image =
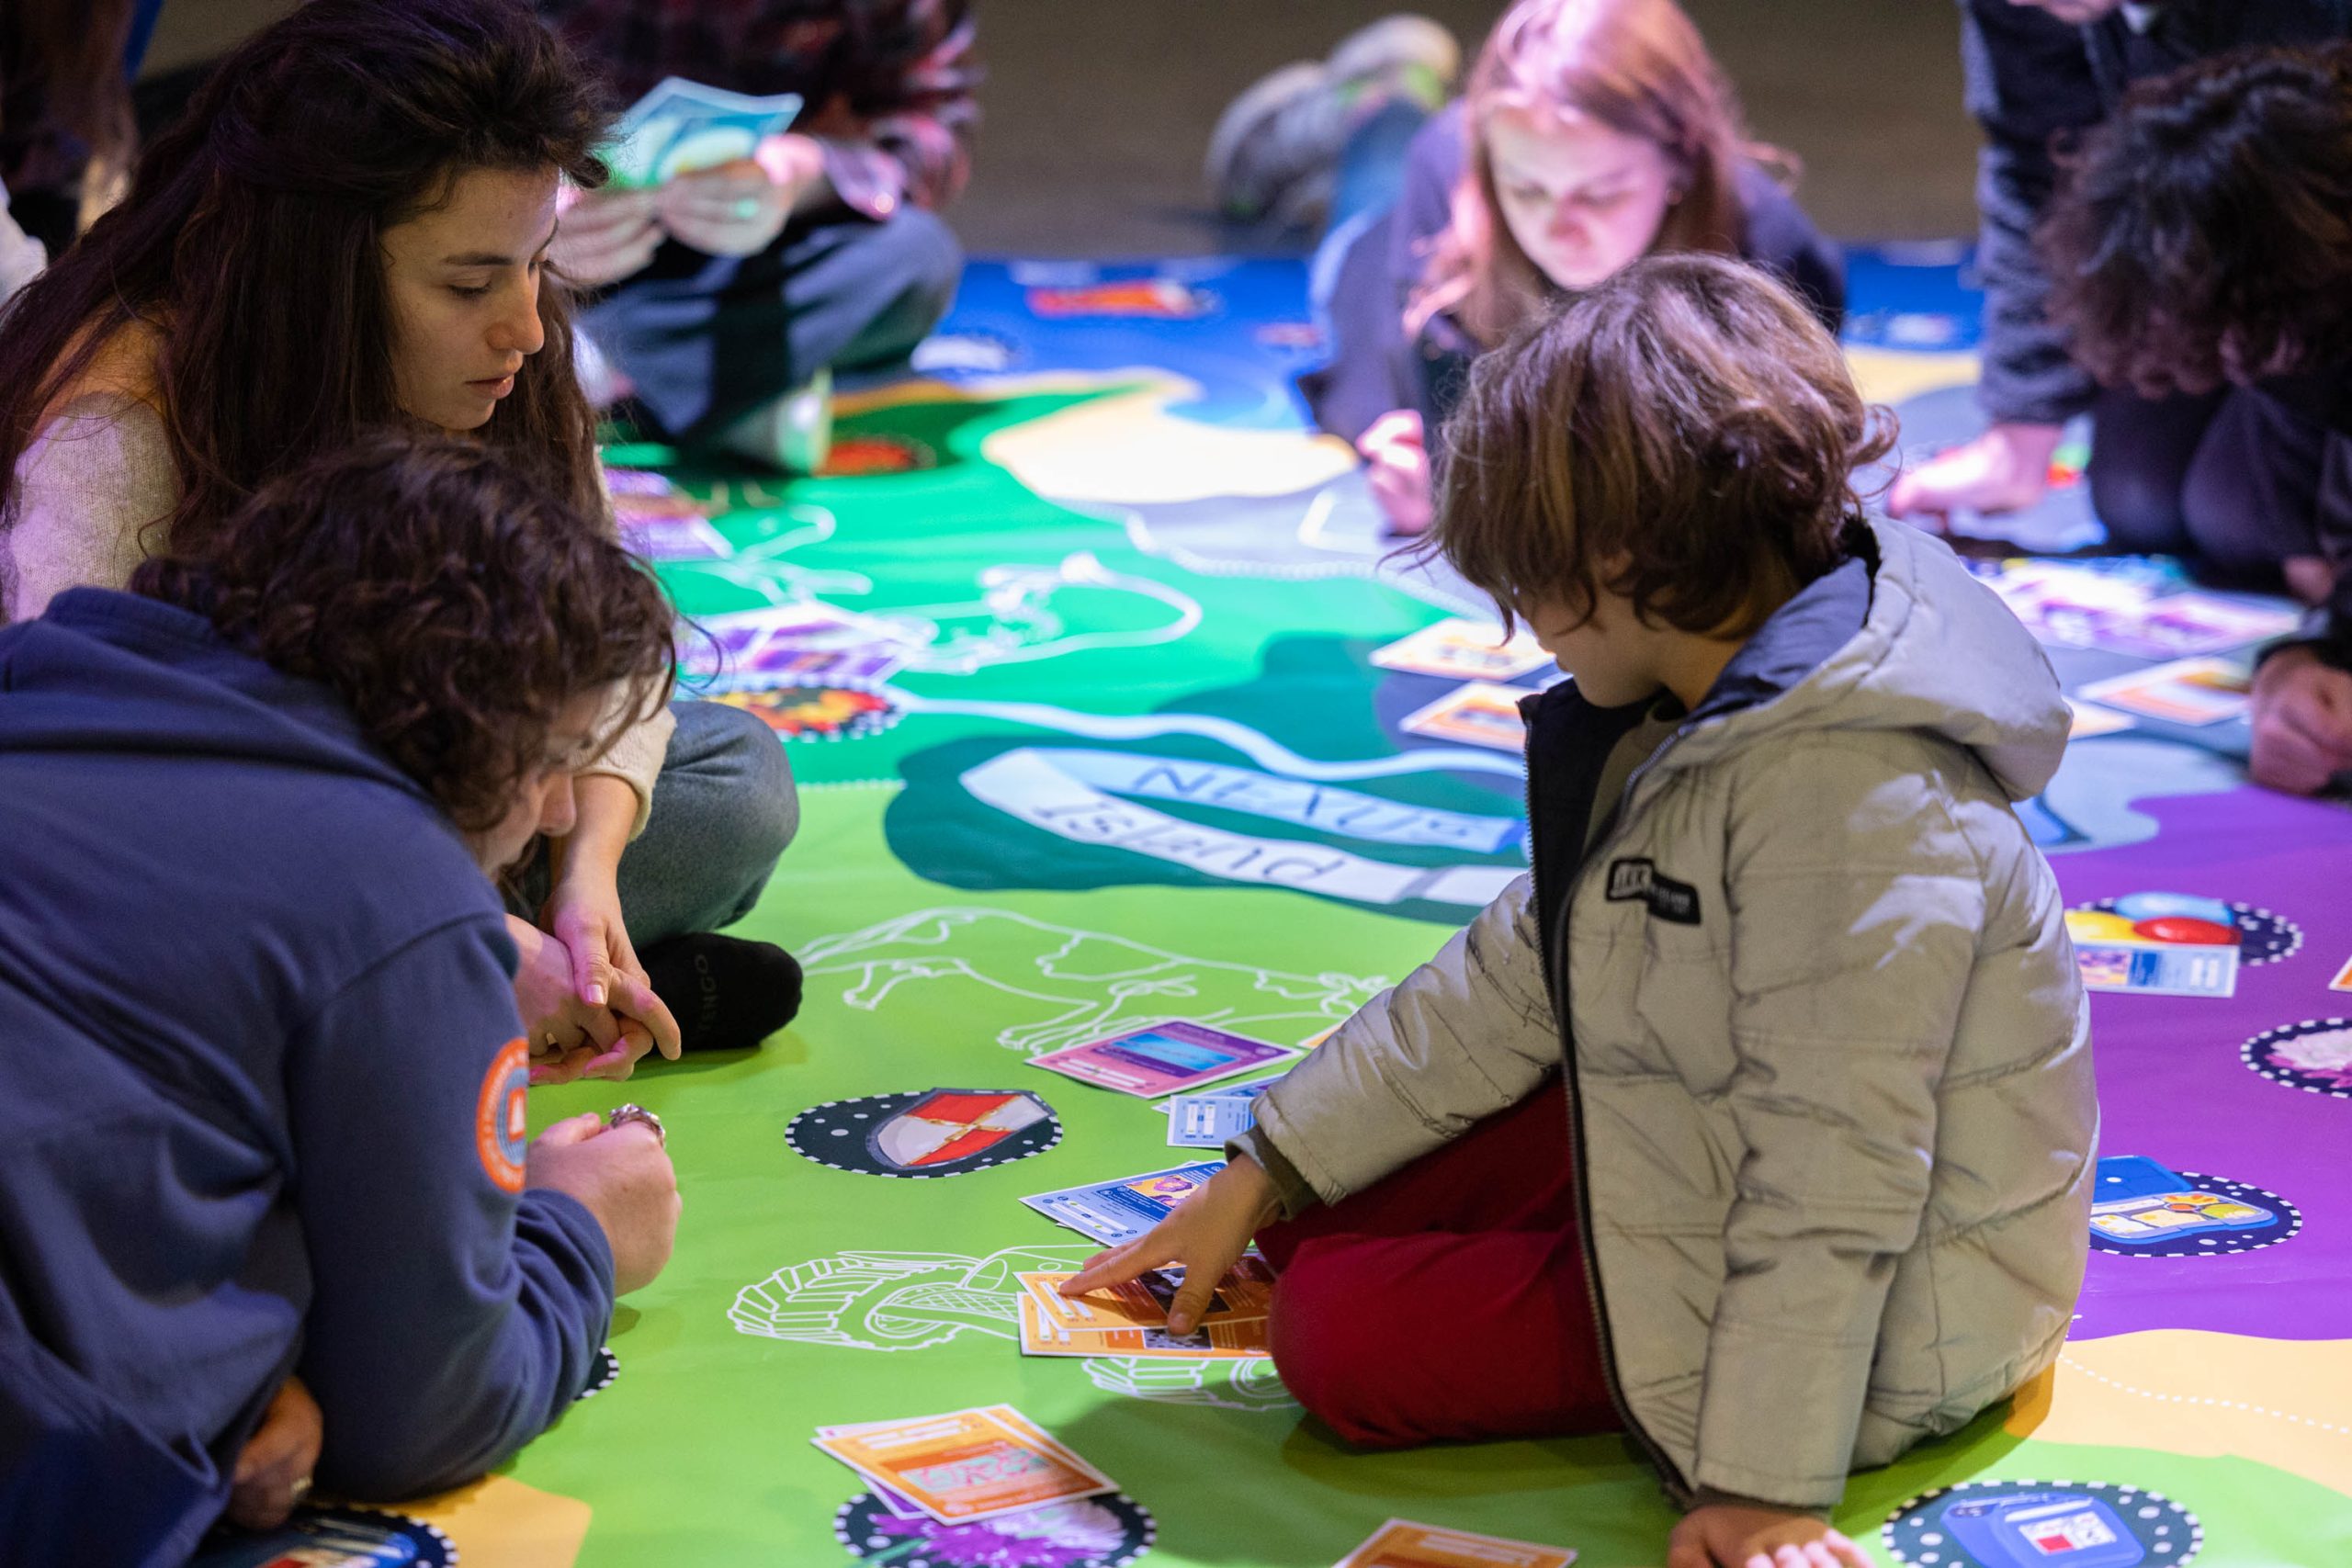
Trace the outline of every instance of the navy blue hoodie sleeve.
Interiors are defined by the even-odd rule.
[[[496,1465],[548,1426],[584,1388],[613,1310],[612,1257],[599,1224],[574,1200],[545,1190],[522,1190],[521,1093],[527,1077],[509,976],[514,951],[498,919],[485,912],[415,939],[342,990],[290,1047],[287,1070],[298,1204],[315,1280],[300,1371],[324,1412],[324,1450],[316,1475],[322,1489],[357,1498],[387,1501],[461,1483]]]

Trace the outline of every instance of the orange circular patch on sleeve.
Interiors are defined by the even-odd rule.
[[[524,1187],[527,1139],[526,1096],[529,1080],[527,1043],[519,1036],[503,1046],[492,1062],[482,1084],[477,1108],[476,1135],[478,1151],[486,1173],[499,1188],[514,1194]]]

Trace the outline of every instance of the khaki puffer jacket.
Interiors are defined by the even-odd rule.
[[[1566,870],[1561,888],[1518,880],[1432,960],[1354,1016],[1260,1103],[1260,1134],[1326,1203],[1356,1192],[1567,1071],[1594,1294],[1623,1416],[1678,1496],[1707,1489],[1805,1508],[1835,1506],[1850,1469],[1884,1463],[1924,1438],[1955,1429],[2052,1362],[2067,1330],[2085,1267],[2097,1122],[2086,1007],[2052,874],[2012,809],[2056,771],[2069,714],[2041,651],[2007,609],[1936,540],[1885,524],[1866,547],[1867,602],[1833,643],[1774,678],[1775,616],[1708,698],[1632,776],[1608,824],[1582,855],[1546,859],[1543,833],[1584,835],[1585,823],[1538,823],[1538,868]],[[1565,964],[1545,963],[1546,934],[1565,942]]]

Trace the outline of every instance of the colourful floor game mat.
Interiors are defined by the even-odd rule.
[[[908,1568],[1326,1568],[1394,1517],[1574,1549],[1585,1568],[1657,1568],[1673,1517],[1646,1471],[1615,1438],[1355,1454],[1302,1415],[1265,1359],[1024,1358],[1017,1343],[1021,1272],[1069,1268],[1095,1245],[1023,1204],[1023,1197],[1216,1156],[1174,1146],[1153,1102],[1036,1068],[1030,1059],[1136,1024],[1191,1019],[1290,1047],[1310,1041],[1411,968],[1523,864],[1521,771],[1506,726],[1476,702],[1428,718],[1465,680],[1375,665],[1374,653],[1444,619],[1492,613],[1458,585],[1391,561],[1347,449],[1303,432],[1287,380],[1317,353],[1298,264],[1202,262],[1148,266],[978,265],[914,383],[847,398],[831,475],[792,484],[696,468],[657,448],[616,448],[634,530],[722,660],[714,687],[775,727],[801,780],[805,825],[745,932],[786,944],[808,969],[804,1013],[763,1049],[533,1094],[537,1123],[635,1098],[666,1118],[686,1205],[674,1262],[617,1312],[611,1381],[494,1479],[414,1508],[479,1565],[899,1564]],[[2246,646],[2279,625],[2278,606],[2194,593],[2160,562],[2062,570],[1985,561],[2085,705],[2065,771],[2029,812],[2115,990],[2094,998],[2105,1156],[2088,1280],[2073,1341],[2052,1374],[1962,1433],[1853,1481],[1837,1521],[1882,1562],[1928,1568],[2316,1568],[2352,1562],[2352,1025],[2334,982],[2352,953],[2352,816],[2243,782]],[[811,1441],[817,1428],[1009,1404],[1116,1483],[1117,1492],[1001,1524],[910,1518]],[[1858,255],[1850,351],[1867,393],[1899,409],[1914,450],[1968,434],[1975,307],[1955,252]],[[2049,502],[2009,527],[2023,548],[2066,551],[2096,541],[2072,444]]]

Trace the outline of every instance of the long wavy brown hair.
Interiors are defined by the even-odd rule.
[[[161,526],[161,545],[190,547],[268,479],[374,426],[403,421],[393,389],[393,317],[384,281],[383,232],[439,202],[466,171],[560,171],[585,186],[601,183],[604,170],[591,153],[607,122],[594,80],[519,0],[311,0],[233,51],[139,164],[131,193],[0,314],[0,530],[12,525],[18,505],[17,462],[63,398],[123,333],[143,328],[158,338],[155,391],[178,479],[179,502]],[[481,434],[591,516],[597,501],[594,414],[576,383],[565,290],[544,276],[538,296],[547,344],[518,374],[515,389]]]
[[[327,683],[341,696],[369,739],[433,795],[462,830],[482,831],[501,820],[528,774],[546,765],[552,735],[568,705],[621,684],[634,701],[603,705],[599,752],[620,728],[643,720],[668,696],[673,672],[672,609],[661,586],[622,548],[505,454],[461,437],[378,432],[270,480],[215,527],[137,568],[130,591],[203,614],[227,640],[286,673]]]
[[[1736,185],[1743,155],[1789,162],[1784,153],[1743,141],[1736,97],[1690,19],[1673,0],[1519,0],[1492,29],[1466,82],[1464,96],[1466,164],[1453,197],[1450,225],[1435,239],[1422,281],[1407,307],[1406,330],[1416,336],[1439,312],[1448,312],[1481,345],[1492,347],[1536,315],[1557,292],[1517,242],[1503,217],[1486,141],[1485,127],[1495,113],[1510,107],[1542,116],[1580,115],[1658,146],[1673,165],[1682,195],[1667,214],[1650,252],[1736,254],[1746,234],[1746,216]]]
[[[2052,276],[2049,318],[2072,331],[2071,355],[2099,379],[2154,397],[2352,362],[2352,44],[2314,51],[2237,51],[2135,86],[2117,112],[2063,156],[2061,184],[2036,242]]]

